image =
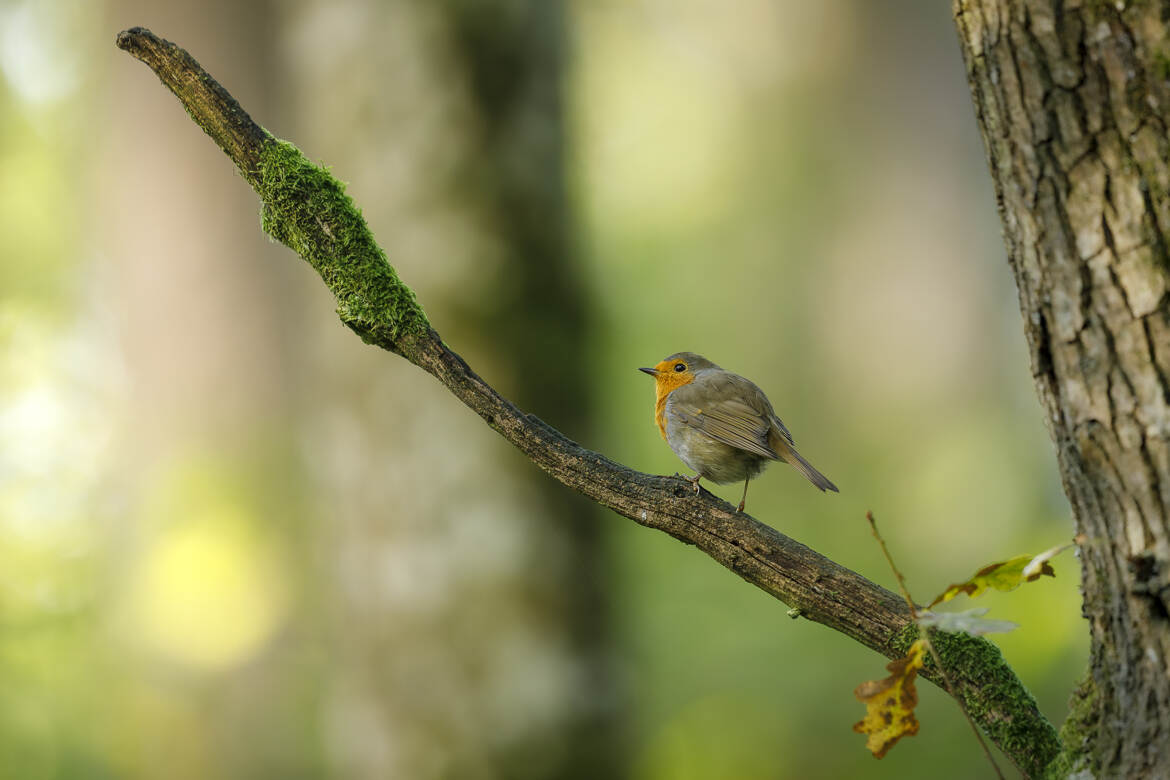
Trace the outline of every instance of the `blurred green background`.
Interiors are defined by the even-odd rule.
[[[763,386],[808,458],[842,487],[824,496],[780,465],[752,484],[750,513],[881,584],[894,585],[863,518],[872,509],[918,600],[988,563],[1068,539],[1072,526],[1031,382],[1016,300],[947,3],[855,0],[392,1],[146,2],[127,0],[0,0],[0,778],[983,778],[991,774],[956,707],[929,684],[921,685],[921,732],[875,762],[850,726],[864,714],[852,688],[884,673],[885,660],[821,626],[786,618],[784,607],[688,547],[594,507],[552,483],[417,368],[365,346],[337,322],[329,295],[307,266],[260,233],[256,197],[147,69],[113,47],[118,30],[141,24],[187,48],[268,129],[334,169],[443,337],[491,383],[582,443],[636,469],[669,475],[681,467],[654,428],[650,380],[633,370],[679,350],[697,351]],[[1057,559],[1058,578],[983,599],[992,616],[1022,624],[996,642],[1057,724],[1088,652],[1074,557]],[[738,485],[714,490],[736,501]]]

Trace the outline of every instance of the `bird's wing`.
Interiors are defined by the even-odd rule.
[[[743,401],[763,419],[771,421],[773,427],[771,435],[765,434],[765,444],[779,453],[786,447],[794,447],[794,441],[790,432],[774,411],[765,394],[752,382],[738,375],[724,372],[717,378],[717,384],[722,385],[722,395],[730,395]],[[779,438],[778,443],[771,439],[772,434]]]
[[[794,441],[792,435],[781,420],[773,412],[772,419],[776,430],[782,437],[789,447],[794,447]]]
[[[779,442],[771,443],[769,434],[765,434],[765,441],[773,450],[782,451],[785,445],[791,448],[794,444],[792,435],[784,424],[775,413],[767,397],[755,384],[741,376],[725,372],[718,378],[718,383],[725,386],[722,394],[733,394],[735,398],[744,400],[762,419],[769,420],[773,426],[772,433],[779,437]]]
[[[695,429],[716,440],[737,448],[771,459],[780,459],[779,455],[769,444],[768,439],[773,417],[736,398],[728,397],[721,386],[696,387],[701,381],[695,382],[672,392],[666,407],[668,417]]]

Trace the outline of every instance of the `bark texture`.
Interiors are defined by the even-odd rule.
[[[1056,0],[955,0],[954,11],[973,96],[994,179],[1011,267],[1016,277],[1035,382],[1056,447],[1064,485],[1078,531],[1087,537],[1082,547],[1084,610],[1091,629],[1091,707],[1079,706],[1080,729],[1066,729],[1066,749],[1081,751],[1069,770],[1089,770],[1100,777],[1170,777],[1170,620],[1170,552],[1167,508],[1170,504],[1170,312],[1167,302],[1167,233],[1170,229],[1170,115],[1170,49],[1165,26],[1170,4],[1151,2],[1060,2]]]

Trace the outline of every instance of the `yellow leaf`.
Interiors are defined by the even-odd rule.
[[[973,598],[990,588],[1005,592],[1013,590],[1026,581],[1031,582],[1042,576],[1056,576],[1049,560],[1078,542],[1074,542],[1052,548],[1037,555],[1027,555],[1017,556],[1005,561],[991,564],[977,571],[969,580],[951,585],[928,605],[928,609],[940,603],[948,601],[964,592]]]
[[[867,706],[866,718],[852,726],[855,732],[868,734],[866,746],[879,760],[902,736],[912,736],[918,732],[919,724],[913,712],[918,700],[914,682],[917,673],[922,667],[927,644],[925,639],[919,639],[911,645],[908,655],[887,665],[891,675],[885,679],[868,681],[855,688],[854,695]]]

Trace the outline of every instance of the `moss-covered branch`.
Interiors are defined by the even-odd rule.
[[[1036,705],[1031,695],[1021,684],[997,646],[983,639],[960,633],[948,633],[935,630],[931,632],[930,639],[947,670],[969,716],[980,725],[992,740],[1025,776],[1042,777],[1046,767],[1059,753],[1061,744],[1054,727],[1044,719],[1020,718],[1018,713],[1035,709]],[[892,643],[895,655],[904,655],[919,636],[919,626],[910,623]],[[932,657],[926,659],[923,675],[937,682],[938,671]]]
[[[903,653],[910,622],[909,609],[898,596],[743,513],[705,491],[696,498],[689,482],[635,472],[576,444],[537,418],[520,411],[473,372],[459,356],[446,347],[429,324],[411,290],[401,282],[341,184],[288,143],[278,141],[253,122],[228,93],[183,50],[139,27],[120,33],[116,44],[150,66],[237,166],[262,199],[264,229],[308,261],[336,296],[340,318],[367,342],[397,353],[433,375],[493,428],[557,480],[642,525],[659,530],[696,547],[750,583],[799,610],[801,616],[834,629],[893,659]],[[944,653],[943,658],[955,660],[959,694],[982,727],[1021,767],[1039,768],[1059,748],[1054,731],[992,644],[972,638],[963,653]],[[938,682],[938,670],[926,669],[924,676]]]
[[[309,262],[335,294],[341,319],[367,342],[396,351],[404,336],[425,337],[430,326],[412,291],[401,280],[374,239],[359,210],[345,193],[342,185],[323,168],[310,163],[292,144],[270,138],[259,154],[259,180],[253,184],[262,201],[262,225],[265,231]]]

